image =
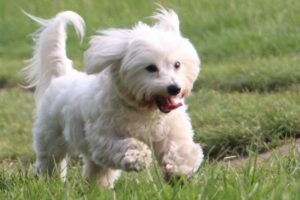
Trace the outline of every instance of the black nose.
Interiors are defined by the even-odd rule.
[[[175,84],[171,84],[173,85],[169,85],[167,88],[168,93],[171,95],[176,95],[180,92],[181,88],[177,85]]]

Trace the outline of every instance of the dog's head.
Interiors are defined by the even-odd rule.
[[[153,17],[158,22],[152,26],[140,22],[131,29],[112,29],[101,31],[99,35],[92,37],[91,42],[91,46],[87,51],[85,55],[86,63],[86,70],[88,74],[98,73],[108,67],[112,68],[113,78],[117,79],[116,84],[120,92],[130,96],[140,105],[156,106],[161,112],[167,113],[182,105],[183,98],[189,94],[200,70],[200,60],[195,49],[188,39],[181,36],[179,28],[179,22],[178,17],[174,11],[170,10],[161,9]]]

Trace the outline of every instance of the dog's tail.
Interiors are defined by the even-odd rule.
[[[51,81],[55,77],[61,76],[67,74],[68,71],[72,70],[72,61],[67,57],[66,52],[66,41],[67,37],[66,30],[66,26],[69,22],[73,25],[77,34],[82,39],[84,35],[84,31],[85,25],[83,19],[79,15],[74,12],[70,11],[66,11],[58,14],[53,18],[48,20],[42,19],[28,14],[28,13],[23,12],[33,20],[40,24],[41,26],[33,35],[33,40],[35,41],[34,54],[28,66],[24,69],[27,80],[30,88],[35,87],[35,97],[37,101],[41,97]]]

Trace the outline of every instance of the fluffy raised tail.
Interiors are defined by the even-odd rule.
[[[38,101],[50,83],[52,78],[60,76],[67,74],[68,71],[72,69],[72,61],[67,57],[66,52],[66,41],[67,37],[66,30],[66,24],[71,23],[74,27],[77,34],[82,39],[84,35],[84,29],[85,27],[83,19],[77,13],[70,11],[66,11],[57,14],[54,18],[47,20],[32,16],[26,13],[25,14],[42,26],[33,34],[33,40],[35,41],[34,54],[31,60],[29,65],[24,69],[29,85],[28,87],[35,87],[35,95],[36,101]]]

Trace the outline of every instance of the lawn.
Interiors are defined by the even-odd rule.
[[[25,60],[30,58],[32,51],[32,42],[30,35],[38,26],[22,14],[22,10],[38,16],[48,18],[63,10],[74,10],[84,17],[87,25],[86,37],[82,43],[77,39],[73,30],[69,30],[68,51],[69,57],[74,59],[77,68],[83,68],[83,52],[88,46],[88,38],[98,29],[113,27],[128,27],[141,20],[151,23],[148,17],[156,8],[154,1],[87,0],[83,1],[67,0],[63,1],[35,0],[6,1],[2,0],[0,4],[0,199],[175,199],[300,199],[300,156],[298,147],[293,147],[288,155],[273,155],[267,162],[257,163],[255,158],[258,153],[267,151],[300,136],[300,16],[300,0],[256,0],[250,1],[230,0],[226,1],[212,0],[162,0],[158,2],[177,11],[181,22],[182,34],[192,41],[201,57],[202,67],[200,77],[195,83],[193,94],[188,98],[189,110],[195,132],[195,140],[204,146],[206,161],[190,181],[186,181],[183,187],[176,185],[172,187],[163,182],[155,164],[150,170],[142,173],[124,173],[114,190],[99,189],[96,184],[88,184],[81,176],[79,161],[70,162],[70,171],[67,182],[63,184],[57,177],[50,181],[43,178],[36,177],[33,170],[34,154],[31,147],[31,131],[34,109],[34,100],[31,92],[24,90],[21,70],[25,65]],[[246,156],[250,154],[251,160],[243,166],[234,167],[222,161],[226,156]]]

